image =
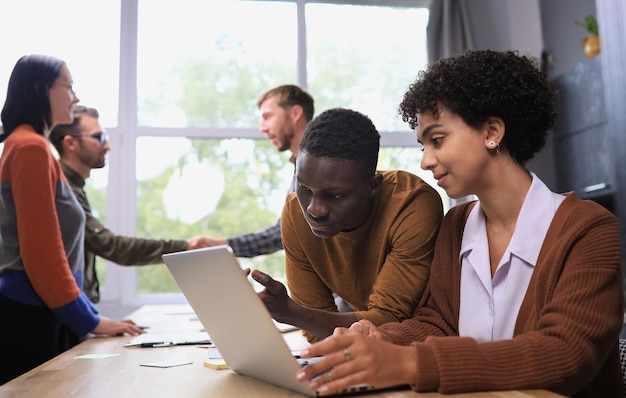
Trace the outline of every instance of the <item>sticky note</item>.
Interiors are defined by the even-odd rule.
[[[83,355],[74,357],[74,359],[106,359],[120,355],[118,354],[86,354],[88,355]]]
[[[209,357],[209,359],[222,359],[222,357],[220,353],[217,348],[213,347],[209,347],[208,351]]]
[[[210,368],[218,370],[229,369],[228,365],[223,361],[219,360],[207,360],[205,361],[204,362],[204,366]]]
[[[140,364],[140,366],[165,368],[179,366],[192,364],[194,362],[190,361],[170,360],[164,360],[162,361],[154,362],[150,363]]]

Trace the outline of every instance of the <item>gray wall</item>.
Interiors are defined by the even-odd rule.
[[[573,69],[575,65],[587,59],[581,46],[580,42],[587,35],[585,29],[579,26],[575,25],[574,21],[582,21],[586,15],[592,14],[596,15],[596,5],[595,0],[541,0],[540,7],[542,21],[543,37],[546,51],[553,55],[555,59],[548,71],[549,76],[553,78]]]
[[[475,46],[479,49],[506,50],[516,50],[523,54],[539,57],[543,48],[542,27],[539,0],[472,0],[470,10],[471,28]]]
[[[549,78],[554,78],[573,69],[579,63],[587,59],[580,42],[586,35],[586,31],[581,27],[575,24],[575,21],[582,21],[586,15],[596,14],[595,0],[539,0],[540,11],[543,36],[544,50],[550,54],[553,59],[548,65],[547,72]],[[549,176],[546,182],[552,190],[557,190],[556,185],[555,155],[551,139],[546,147],[529,167],[542,176]]]
[[[544,49],[553,55],[555,60],[548,71],[551,78],[555,77],[570,70],[578,63],[586,59],[580,43],[586,32],[582,27],[576,25],[574,21],[582,21],[587,14],[596,14],[596,0],[471,0],[470,15],[472,23],[470,28],[477,48],[499,50],[517,50],[521,53],[539,57]]]

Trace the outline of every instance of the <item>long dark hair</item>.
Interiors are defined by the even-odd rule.
[[[17,126],[23,124],[30,124],[36,132],[43,135],[46,128],[52,125],[51,108],[48,93],[49,89],[57,78],[65,62],[53,56],[34,54],[36,55],[25,55],[18,60],[10,76],[6,100],[1,115],[4,132],[0,137],[0,142],[4,142]]]

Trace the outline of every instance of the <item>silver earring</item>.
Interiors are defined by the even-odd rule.
[[[491,140],[493,141],[489,141],[488,145],[492,148],[495,147],[496,144],[495,141]]]

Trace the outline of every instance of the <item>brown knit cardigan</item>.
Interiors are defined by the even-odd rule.
[[[437,390],[442,393],[516,389],[545,389],[568,396],[591,397],[625,397],[618,353],[618,340],[623,324],[623,280],[621,268],[620,235],[617,218],[595,202],[581,200],[574,194],[569,194],[557,211],[548,231],[517,319],[513,339],[480,343],[469,337],[458,337],[461,266],[459,256],[464,226],[473,204],[463,203],[450,210],[445,217],[436,245],[430,278],[425,293],[412,318],[403,321],[384,324],[379,329],[393,343],[413,346],[417,353],[417,373],[413,388],[419,391]]]

